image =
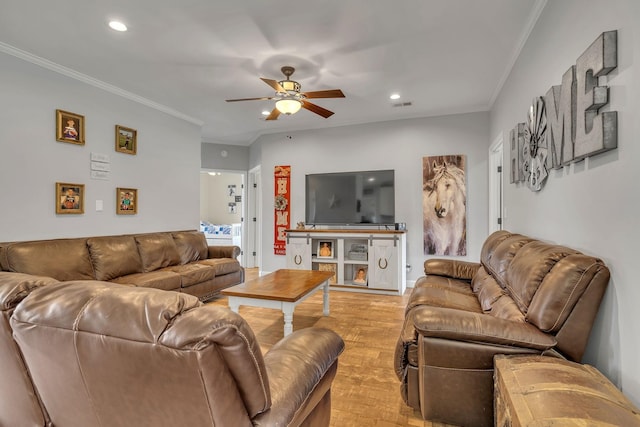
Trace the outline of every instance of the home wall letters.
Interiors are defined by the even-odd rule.
[[[609,31],[601,34],[563,75],[561,85],[551,87],[543,98],[537,98],[535,102],[543,99],[547,130],[545,138],[536,145],[541,148],[540,153],[546,153],[546,159],[542,159],[545,169],[541,176],[546,177],[546,169],[559,169],[573,162],[582,160],[587,157],[617,148],[617,111],[600,112],[601,108],[609,103],[609,88],[600,84],[599,78],[608,74],[617,67],[617,31]],[[536,181],[536,177],[531,175],[532,170],[526,170],[526,158],[536,154],[528,151],[531,145],[527,139],[532,137],[530,132],[526,132],[525,123],[518,123],[510,133],[510,147],[511,183]],[[542,177],[536,188],[529,186],[532,190],[537,191],[541,188],[544,179]]]

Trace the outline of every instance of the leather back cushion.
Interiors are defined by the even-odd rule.
[[[88,238],[87,243],[97,280],[109,281],[115,278],[130,274],[142,272],[142,261],[139,254],[136,242],[133,236],[107,236],[101,237]]]
[[[549,244],[539,241],[533,241],[521,248],[513,258],[512,262],[509,265],[505,274],[506,282],[506,288],[523,313],[527,313],[530,304],[532,299],[542,282],[559,260],[565,257],[569,254],[573,254],[578,252],[564,247]]]
[[[558,332],[582,295],[593,280],[608,280],[608,269],[599,259],[582,254],[578,251],[562,246],[547,243],[524,236],[503,231],[495,232],[486,240],[481,253],[481,261],[487,272],[506,292],[502,297],[494,286],[486,286],[489,281],[482,268],[474,279],[472,285],[485,311],[490,307],[490,314],[500,318],[524,319],[546,332]]]
[[[63,239],[10,243],[6,248],[5,256],[6,266],[8,271],[51,277],[61,281],[95,279],[94,273],[85,238]]]
[[[8,271],[8,264],[6,258],[6,248],[7,244],[5,243],[0,243],[0,270],[7,271]]]
[[[184,231],[180,232],[176,232],[172,233],[173,238],[180,256],[180,260],[181,264],[185,264],[203,259],[207,259],[208,253],[208,246],[204,234],[197,231]]]
[[[531,238],[517,234],[513,234],[505,231],[498,231],[489,236],[483,245],[481,253],[481,262],[485,268],[503,288],[506,287],[504,275],[513,258],[521,247],[533,240]]]
[[[477,295],[478,300],[484,312],[490,312],[495,302],[505,294],[505,290],[488,274],[484,268],[481,268],[473,279],[472,284],[474,291]]]
[[[540,284],[530,303],[526,317],[527,321],[537,326],[545,332],[558,332],[587,288],[591,286],[597,286],[608,283],[610,275],[608,269],[601,260],[564,248],[563,256],[555,262]]]
[[[147,272],[152,271],[169,266],[180,264],[180,256],[176,245],[173,238],[170,233],[153,233],[135,236],[144,271]]]

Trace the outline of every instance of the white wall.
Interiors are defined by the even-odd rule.
[[[640,67],[634,61],[640,57],[640,3],[636,0],[553,0],[548,2],[517,61],[491,112],[491,139],[496,138],[502,132],[505,136],[505,165],[509,162],[508,131],[519,122],[524,122],[528,107],[534,97],[544,95],[552,85],[560,85],[563,74],[603,31],[618,30],[618,67],[608,76],[611,103],[605,110],[618,111],[618,149],[551,173],[544,188],[537,194],[522,186],[508,183],[509,170],[505,175],[506,229],[566,245],[602,258],[611,269],[612,278],[593,331],[584,361],[596,366],[621,388],[636,404],[640,404],[640,323],[637,318],[640,289],[637,278],[637,259],[640,234],[637,219],[640,202],[638,187],[640,172],[637,163],[640,158],[639,140],[640,112],[638,105]]]
[[[0,212],[0,241],[69,237],[197,228],[199,223],[200,127],[158,111],[4,53],[0,53],[0,93],[2,97],[0,120],[0,186],[3,196],[3,206]],[[86,146],[57,142],[55,138],[55,114],[56,108],[84,115],[86,122]],[[54,191],[56,181],[85,184],[85,213],[81,215],[55,215]],[[138,188],[139,201],[138,215],[115,215],[115,191],[116,187]],[[115,152],[115,124],[137,129],[138,133],[137,156]],[[94,180],[90,178],[90,156],[92,152],[110,155],[110,180]],[[104,211],[96,212],[96,200],[104,200]]]
[[[236,203],[236,213],[229,213],[228,202],[235,202],[235,196],[243,196],[242,185],[243,175],[239,173],[233,173],[223,172],[219,175],[212,176],[205,172],[200,173],[201,190],[200,195],[200,218],[214,224],[226,224],[241,223],[243,203]],[[235,185],[236,187],[234,196],[229,196],[229,185]]]
[[[422,230],[422,158],[426,156],[456,154],[465,154],[467,158],[467,208],[468,256],[459,259],[478,260],[481,244],[487,236],[488,188],[487,168],[489,140],[489,120],[488,113],[465,114],[340,127],[294,133],[261,136],[251,147],[252,166],[261,163],[263,212],[262,225],[262,270],[273,271],[286,266],[285,256],[273,255],[274,231],[274,184],[273,171],[275,165],[290,165],[292,169],[291,194],[291,225],[293,229],[298,221],[304,221],[305,205],[305,175],[312,173],[381,169],[395,169],[396,222],[406,222],[408,231],[408,253],[407,262],[413,267],[407,276],[410,282],[424,274],[423,264],[426,257],[423,253]]]

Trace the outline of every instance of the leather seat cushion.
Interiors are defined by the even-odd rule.
[[[240,271],[240,264],[237,260],[229,258],[218,258],[216,259],[209,259],[197,261],[197,264],[200,264],[213,267],[215,272],[215,276],[220,276]]]
[[[170,271],[179,274],[181,279],[181,287],[188,287],[200,283],[212,280],[215,278],[215,270],[213,267],[205,265],[192,263],[190,264],[167,267],[160,271]]]
[[[140,287],[145,287],[166,290],[172,290],[176,291],[180,289],[181,285],[181,276],[175,272],[162,270],[144,273],[136,273],[116,278],[110,281],[114,283],[128,284]]]

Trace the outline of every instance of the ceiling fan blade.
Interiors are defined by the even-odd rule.
[[[273,88],[276,92],[280,92],[287,93],[285,89],[280,85],[278,81],[270,79],[262,78],[260,79],[263,81]]]
[[[333,112],[326,109],[317,105],[304,100],[301,100],[302,106],[304,108],[315,113],[324,117],[325,118],[327,118],[334,114]]]
[[[234,99],[229,99],[225,101],[227,102],[248,101],[255,100],[268,100],[275,99],[272,97],[259,97],[257,98],[252,98]]]
[[[276,108],[274,108],[269,115],[269,116],[266,117],[265,120],[277,120],[278,116],[281,114],[279,110]]]
[[[317,98],[344,98],[345,96],[340,89],[335,89],[331,90],[314,91],[302,93],[305,97],[310,99]]]

